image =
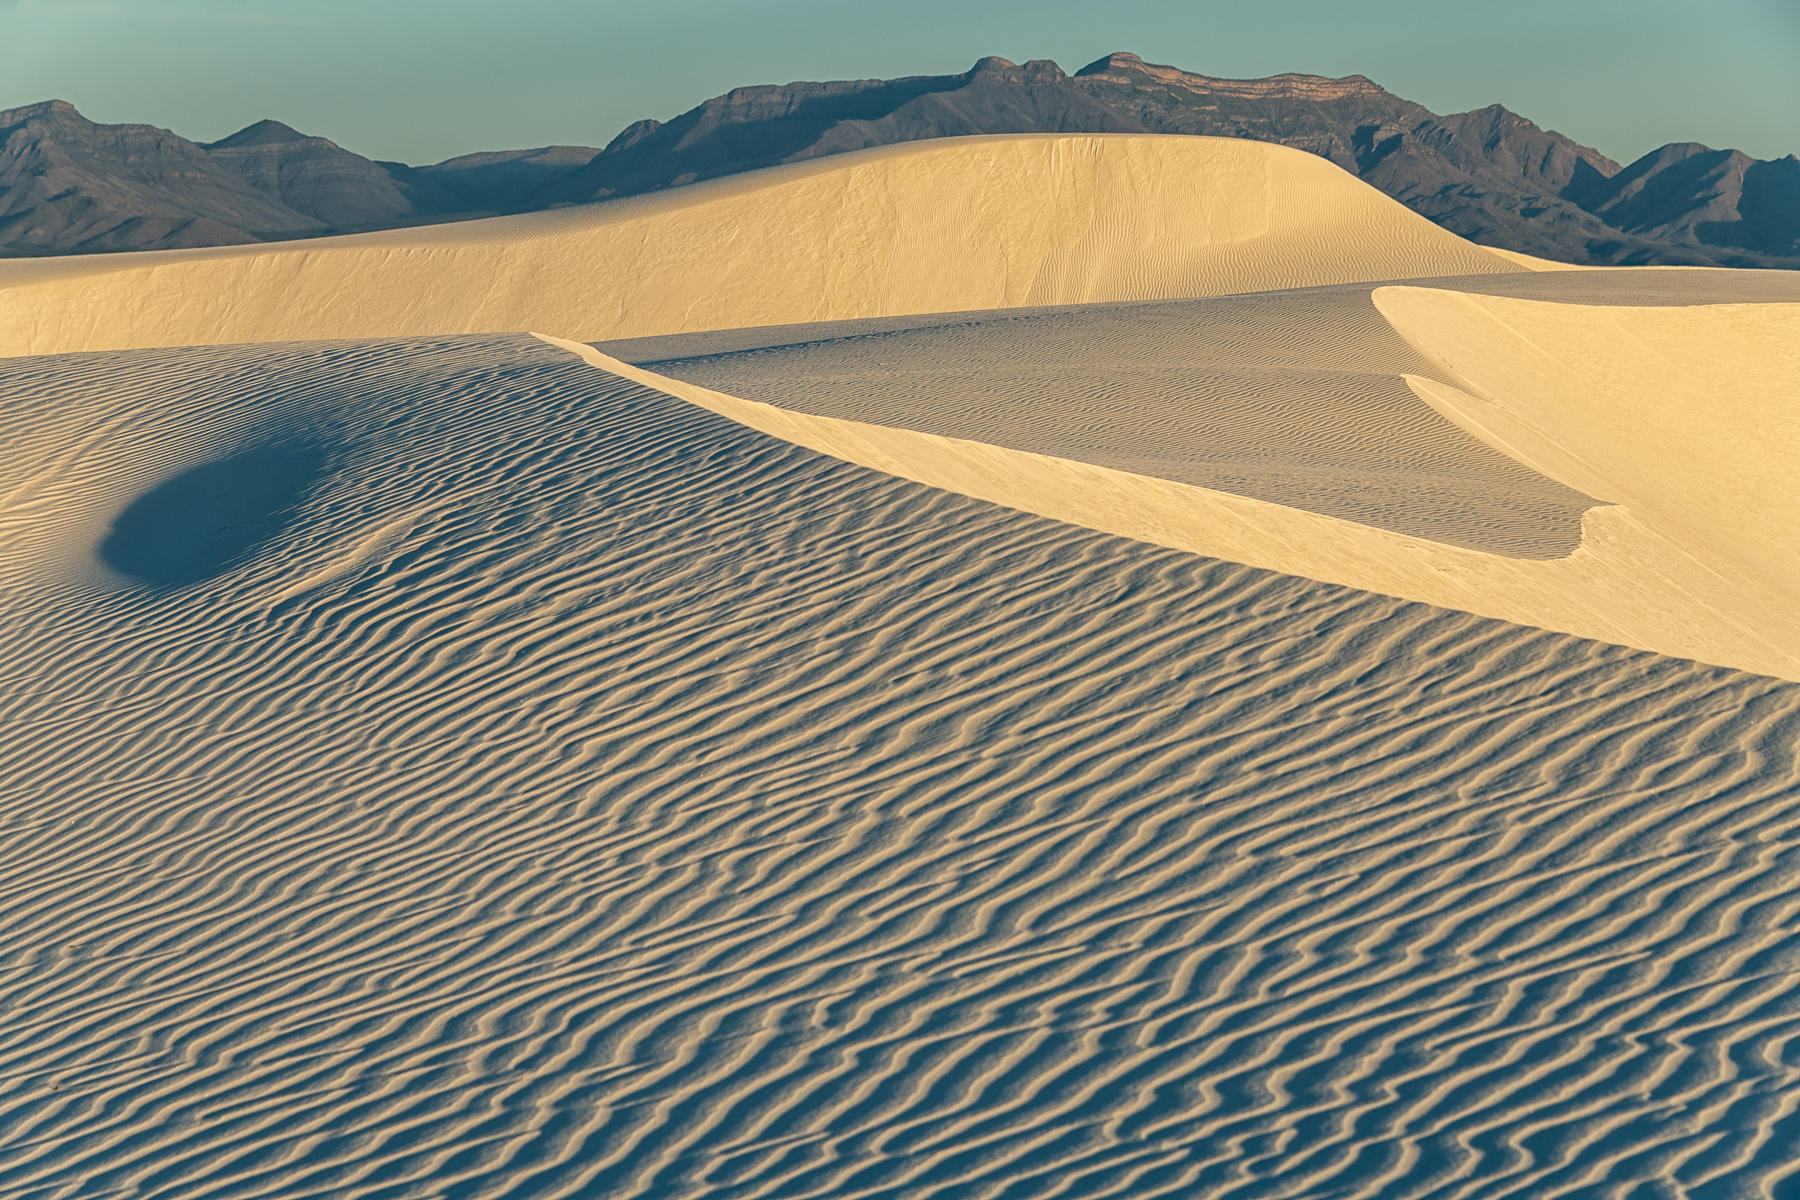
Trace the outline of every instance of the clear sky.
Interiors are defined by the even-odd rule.
[[[157,123],[196,140],[214,140],[261,117],[273,117],[372,157],[420,163],[475,150],[561,143],[602,145],[632,119],[671,116],[737,84],[961,72],[982,55],[1053,59],[1070,71],[1115,49],[1203,73],[1244,77],[1287,71],[1368,75],[1390,90],[1444,113],[1498,102],[1624,161],[1671,140],[1737,147],[1764,158],[1800,151],[1800,0],[1432,0],[763,0],[0,0],[0,109],[53,97],[69,100],[95,121]]]

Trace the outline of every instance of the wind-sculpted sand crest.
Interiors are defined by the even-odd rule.
[[[1633,504],[1631,491],[1612,491],[1610,476],[1579,472],[1547,452],[1522,457],[1545,475],[1615,502],[1585,512],[1580,544],[1563,559],[1537,561],[1461,548],[1277,504],[1079,461],[978,442],[776,408],[631,367],[588,346],[548,338],[602,369],[683,398],[781,439],[910,480],[1090,528],[1181,550],[1544,628],[1791,679],[1800,679],[1800,588],[1789,587],[1781,572],[1792,543],[1761,535],[1744,570],[1733,570],[1708,547],[1704,532],[1731,510],[1683,505],[1681,489],[1670,489],[1660,504]],[[1732,334],[1759,342],[1790,331],[1800,346],[1800,305],[1626,310],[1487,298],[1508,311],[1531,311],[1569,331],[1570,346],[1581,345],[1583,322],[1653,321],[1664,339],[1702,344]],[[1739,521],[1762,531],[1792,520],[1792,509],[1763,516],[1763,506],[1780,504],[1774,480],[1786,467],[1778,434],[1759,457],[1738,464],[1751,480]],[[1468,413],[1492,405],[1446,385],[1408,378],[1432,405],[1504,450],[1514,444]],[[1583,403],[1589,381],[1576,362],[1545,368],[1531,381],[1544,409],[1560,411]],[[1671,365],[1667,358],[1640,363],[1641,378],[1618,378],[1623,365],[1609,359],[1602,367],[1621,395],[1658,394]],[[1721,384],[1702,372],[1682,386],[1693,420],[1702,421]],[[1745,406],[1778,412],[1782,359]],[[1385,289],[1376,297],[1428,305],[1448,293]],[[1488,347],[1502,361],[1512,347]]]
[[[1524,270],[1433,225],[1317,156],[1269,144],[1203,137],[1018,135],[948,139],[888,146],[678,188],[654,195],[541,214],[282,244],[0,263],[0,355],[260,341],[549,329],[583,340],[909,313],[1211,294],[1328,283]]]

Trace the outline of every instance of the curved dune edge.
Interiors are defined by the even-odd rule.
[[[605,371],[681,399],[768,435],[867,468],[996,504],[1151,544],[1625,646],[1800,681],[1800,636],[1777,637],[1741,611],[1742,583],[1710,568],[1624,506],[1591,509],[1584,519],[1582,545],[1566,559],[1547,561],[1511,559],[1418,539],[1266,502],[1099,466],[971,441],[789,411],[731,396],[633,367],[576,341],[535,334]]]
[[[1534,272],[1551,272],[1605,269],[1562,262],[1498,247],[1484,246],[1484,250],[1506,261]]]
[[[0,356],[203,344],[436,335],[552,327],[586,341],[731,328],[951,311],[1208,295],[1353,282],[1529,270],[1441,229],[1321,158],[1285,147],[1235,139],[1121,134],[984,136],[905,143],[729,177],[648,196],[538,214],[290,243],[0,263]]]
[[[1445,414],[1542,473],[1625,504],[1692,545],[1695,551],[1800,597],[1800,482],[1792,468],[1800,453],[1800,408],[1794,393],[1800,378],[1800,304],[1767,303],[1678,307],[1585,307],[1430,289],[1387,287],[1374,291],[1376,307],[1396,330],[1473,400]],[[1414,388],[1442,397],[1441,386],[1418,381]]]
[[[1800,409],[1793,390],[1800,379],[1800,304],[1763,303],[1685,307],[1584,307],[1417,288],[1381,288],[1373,296],[1386,320],[1459,387],[1413,379],[1414,390],[1450,419],[1534,469],[1592,494],[1615,500],[1673,544],[1695,565],[1683,575],[1708,578],[1725,599],[1715,607],[1791,654],[1800,647],[1800,481],[1792,466],[1800,457]]]

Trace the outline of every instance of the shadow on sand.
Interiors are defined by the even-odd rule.
[[[98,556],[110,569],[155,589],[175,589],[218,575],[248,560],[284,528],[325,474],[329,457],[324,446],[306,440],[272,439],[237,450],[228,456],[197,465],[143,493],[120,514],[98,549]]]

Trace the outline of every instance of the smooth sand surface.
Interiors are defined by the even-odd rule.
[[[716,180],[649,196],[540,214],[276,245],[0,262],[0,355],[280,340],[545,329],[583,340],[911,313],[1212,294],[1340,282],[1524,270],[1435,226],[1315,155],[1270,144],[1202,137],[1017,135],[898,144]]]
[[[1800,579],[1794,547],[1800,276],[1711,271],[1536,271],[1457,241],[1303,154],[1195,138],[974,139],[843,157],[588,210],[290,246],[0,266],[0,842],[0,1195],[15,1197],[1139,1198],[1783,1197],[1800,1177],[1800,1029],[1793,966],[1800,930]]]
[[[699,335],[601,344],[597,349],[656,373],[780,407],[1001,445],[1233,493],[1491,553],[1532,558],[1563,558],[1580,543],[1582,514],[1596,502],[1498,451],[1420,402],[1406,378],[1436,371],[1375,309],[1369,284],[1205,299],[966,314],[956,321],[895,330],[878,320],[790,328],[788,343],[741,350],[705,347]]]
[[[0,367],[14,449],[0,463],[8,634],[0,660],[6,936],[0,956],[0,1156],[11,1192],[31,1196],[1449,1196],[1778,1194],[1793,1172],[1795,840],[1800,687],[1128,542],[834,462],[519,337],[188,350],[13,360]]]
[[[1462,388],[1420,379],[1414,385],[1435,407],[1520,461],[1591,492],[1609,496],[1681,539],[1685,549],[1748,589],[1773,588],[1784,594],[1787,614],[1800,612],[1800,403],[1800,304],[1719,305],[1688,308],[1602,308],[1536,304],[1516,299],[1386,287],[1374,295],[1383,314]],[[1770,609],[1765,623],[1779,629],[1777,613]]]

